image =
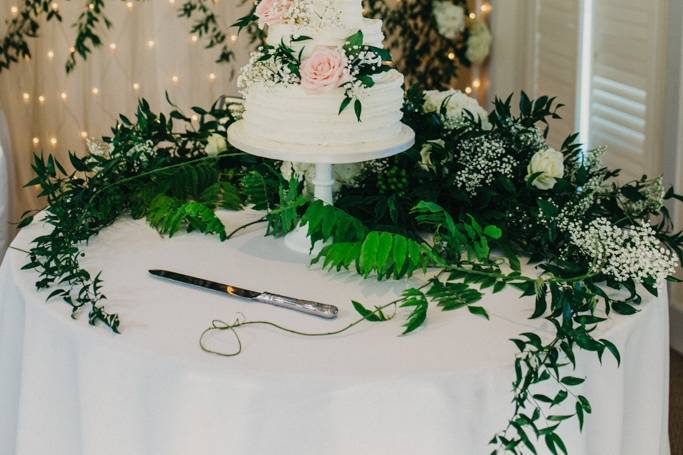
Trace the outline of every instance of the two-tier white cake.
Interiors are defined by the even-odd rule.
[[[403,76],[386,62],[388,55],[383,49],[382,21],[363,17],[361,0],[260,0],[256,4],[252,19],[267,30],[267,44],[253,53],[249,64],[242,69],[238,84],[245,98],[245,108],[239,134],[279,143],[338,147],[372,143],[390,143],[400,136],[408,136],[413,133],[401,123],[403,98]]]

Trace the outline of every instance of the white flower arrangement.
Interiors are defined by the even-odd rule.
[[[255,2],[254,16],[258,22],[259,28],[263,29],[267,26],[279,24],[291,24],[305,27],[316,30],[332,28],[341,26],[341,10],[335,6],[334,0],[329,0],[319,1],[315,3],[311,0],[259,0]],[[246,20],[244,18],[239,21]]]
[[[664,281],[667,276],[674,274],[678,263],[674,254],[662,246],[651,226],[643,220],[640,225],[622,228],[613,224],[605,218],[596,218],[587,224],[573,223],[570,227],[569,231],[572,243],[582,251],[591,261],[593,272],[605,274],[620,282],[632,279],[637,282],[651,280],[658,284]]]
[[[474,64],[482,64],[489,54],[492,42],[492,36],[488,27],[484,21],[476,19],[472,24],[470,28],[470,34],[467,43],[467,49],[465,55],[470,62]]]
[[[445,127],[451,129],[455,129],[463,126],[467,120],[465,112],[466,110],[481,120],[483,129],[490,129],[491,125],[488,119],[488,114],[484,108],[479,104],[477,100],[458,90],[451,89],[446,91],[430,90],[424,92],[424,104],[423,108],[425,112],[433,112],[440,115]]]
[[[465,29],[466,25],[464,8],[449,1],[437,1],[433,3],[433,11],[438,31],[443,37],[450,39],[456,39]]]

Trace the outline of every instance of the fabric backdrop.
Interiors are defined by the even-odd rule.
[[[107,133],[119,113],[131,114],[140,96],[146,98],[154,109],[167,110],[164,92],[168,91],[173,101],[185,109],[194,105],[206,106],[223,94],[236,94],[235,80],[229,75],[245,63],[250,48],[248,34],[242,34],[233,42],[228,31],[228,44],[235,50],[236,58],[231,64],[216,64],[217,50],[204,50],[205,39],[193,40],[190,34],[191,23],[185,18],[175,17],[182,0],[155,0],[130,2],[106,1],[106,16],[115,24],[111,30],[101,29],[102,47],[92,53],[86,62],[79,61],[75,70],[68,76],[64,70],[64,64],[75,35],[71,25],[86,3],[80,0],[75,2],[61,1],[58,5],[64,19],[62,23],[54,21],[42,25],[39,38],[31,40],[33,58],[0,73],[0,110],[4,111],[8,121],[11,143],[12,164],[13,182],[10,192],[12,200],[12,218],[16,220],[23,210],[36,207],[35,189],[22,189],[22,184],[31,178],[30,162],[32,153],[44,150],[67,160],[67,150],[82,151],[85,145],[82,135],[97,137]],[[239,0],[216,1],[214,7],[224,31],[249,8],[238,6]],[[17,0],[0,0],[0,36],[6,31],[5,20],[12,16],[12,7],[22,4]]]

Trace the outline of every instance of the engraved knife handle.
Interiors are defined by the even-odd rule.
[[[309,314],[328,319],[336,318],[338,313],[338,308],[335,306],[307,300],[300,299],[264,292],[254,298],[260,302]]]

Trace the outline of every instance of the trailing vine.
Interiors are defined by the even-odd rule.
[[[133,120],[121,116],[110,137],[90,145],[89,154],[70,154],[70,164],[60,163],[51,156],[34,156],[35,177],[28,185],[39,185],[48,205],[41,216],[52,230],[34,240],[26,267],[39,272],[38,288],[52,288],[49,298],[60,298],[71,307],[74,317],[86,310],[91,324],[102,323],[117,331],[122,321],[105,310],[101,273],[93,274],[80,266],[84,243],[124,214],[145,219],[162,234],[172,236],[183,230],[198,231],[227,241],[245,226],[228,233],[214,212],[220,209],[237,210],[247,205],[264,212],[255,223],[266,223],[266,235],[281,236],[303,225],[313,243],[324,245],[311,261],[330,271],[350,270],[364,277],[384,280],[425,276],[423,285],[406,289],[399,298],[374,308],[352,301],[359,319],[336,330],[313,334],[267,321],[214,321],[199,339],[202,350],[232,357],[243,351],[240,330],[265,325],[295,335],[317,337],[339,334],[364,323],[380,323],[396,318],[398,307],[408,311],[403,330],[406,335],[422,327],[432,306],[445,311],[466,310],[475,317],[489,318],[484,295],[512,288],[535,302],[532,318],[544,318],[555,330],[549,337],[526,331],[512,340],[519,351],[514,361],[513,412],[490,441],[492,453],[537,453],[539,441],[555,454],[568,451],[557,429],[565,422],[576,421],[580,430],[593,408],[579,388],[586,379],[575,374],[577,351],[593,352],[601,361],[607,354],[620,363],[619,349],[611,341],[598,337],[596,329],[614,313],[635,315],[646,291],[654,295],[665,278],[672,281],[676,257],[683,260],[683,235],[674,232],[664,200],[683,200],[658,179],[643,178],[620,186],[612,180],[618,173],[599,164],[600,149],[585,152],[572,134],[557,151],[548,146],[545,139],[552,119],[559,117],[557,101],[546,96],[533,100],[522,93],[517,114],[513,114],[512,98],[495,100],[494,111],[488,114],[453,92],[436,93],[411,91],[404,106],[404,119],[417,133],[417,146],[402,155],[361,165],[338,195],[334,207],[308,197],[304,175],[283,175],[274,163],[246,155],[231,148],[224,139],[226,127],[235,120],[230,107],[217,103],[208,110],[192,108],[199,117],[196,127],[187,115],[174,108],[168,115],[153,113],[143,99]],[[206,345],[206,336],[215,332],[230,332],[236,337],[237,349],[224,352]],[[521,258],[529,258],[535,269],[522,268]],[[26,214],[20,225],[30,224],[33,214]],[[556,389],[549,395],[548,383]]]

